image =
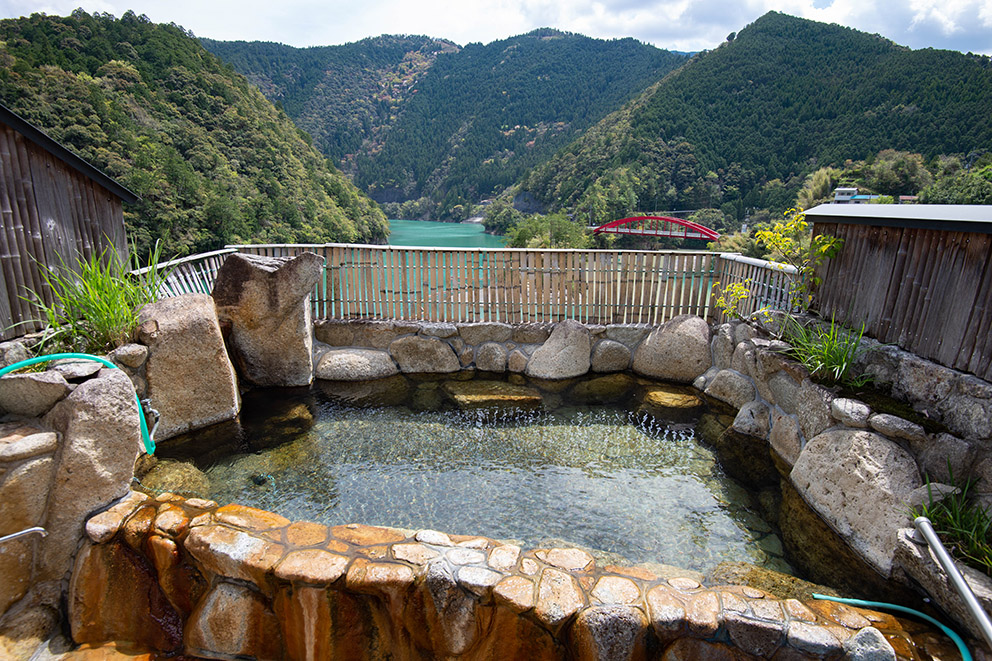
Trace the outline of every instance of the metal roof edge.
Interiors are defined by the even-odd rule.
[[[820,205],[805,212],[808,220],[813,222],[850,224],[985,233],[992,233],[992,205],[932,205],[910,204],[833,204],[829,203]]]
[[[0,102],[0,121],[8,125],[31,141],[85,176],[93,180],[126,202],[133,203],[141,199],[137,195],[91,164],[54,140],[43,131],[15,113]]]

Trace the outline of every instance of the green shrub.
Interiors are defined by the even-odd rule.
[[[104,353],[130,340],[138,321],[138,311],[145,304],[157,300],[162,283],[168,274],[159,270],[160,247],[157,243],[148,260],[151,267],[139,275],[131,275],[130,271],[138,266],[137,256],[133,252],[128,260],[123,260],[115,250],[108,248],[102,253],[91,255],[89,259],[78,258],[75,271],[62,262],[58,267],[38,264],[47,289],[51,290],[54,300],[48,304],[39,292],[29,289],[27,299],[39,314],[40,320],[47,323],[47,332],[38,352],[52,349]]]

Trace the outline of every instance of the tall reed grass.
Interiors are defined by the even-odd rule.
[[[35,309],[39,317],[48,326],[38,351],[59,350],[104,353],[130,340],[138,322],[138,312],[143,305],[157,300],[168,272],[159,269],[161,247],[157,242],[147,262],[152,267],[139,276],[130,272],[141,266],[134,251],[124,260],[115,249],[109,247],[99,254],[94,253],[87,259],[78,257],[74,269],[62,261],[56,266],[38,264],[46,287],[52,294],[52,303],[47,302],[40,292],[29,289],[26,299]]]

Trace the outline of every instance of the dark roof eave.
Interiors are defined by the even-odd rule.
[[[18,115],[0,103],[0,121],[10,126],[40,147],[105,188],[125,202],[130,203],[136,202],[141,198],[98,169],[57,142],[40,129]]]

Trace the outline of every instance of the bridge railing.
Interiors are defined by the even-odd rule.
[[[636,323],[659,324],[681,313],[710,317],[713,281],[720,255],[703,251],[655,251],[414,248],[349,244],[229,245],[240,252],[269,256],[288,256],[311,250],[326,260],[325,276],[313,293],[314,318],[383,318],[459,322],[498,321],[510,323],[549,322],[571,318],[588,323]]]

